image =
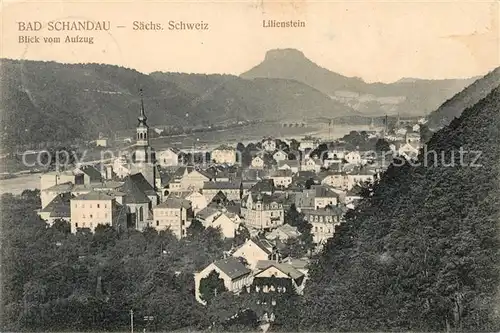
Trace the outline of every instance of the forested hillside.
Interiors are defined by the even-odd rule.
[[[89,64],[65,64],[53,62],[23,61],[2,59],[0,65],[0,118],[3,147],[55,141],[65,142],[77,139],[92,140],[99,134],[112,135],[114,131],[135,128],[140,102],[138,90],[143,89],[149,125],[163,126],[195,126],[213,124],[233,124],[239,121],[263,121],[280,119],[301,120],[305,117],[321,116],[330,118],[356,114],[351,108],[331,99],[315,89],[301,83],[288,80],[266,79],[251,81],[228,75],[198,75],[163,73],[148,75],[133,70],[111,65]]]
[[[498,331],[500,327],[500,313],[498,292],[500,284],[499,176],[500,160],[500,86],[496,87],[487,97],[462,113],[461,117],[433,135],[428,144],[427,158],[419,157],[420,166],[392,165],[374,188],[371,196],[363,200],[356,210],[350,212],[311,270],[311,279],[307,286],[300,328],[310,331],[466,331],[471,332]],[[460,149],[465,152],[461,164]]]
[[[448,124],[455,118],[460,116],[461,113],[464,109],[472,106],[491,92],[500,82],[500,66],[483,77],[478,79],[472,84],[445,102],[436,110],[429,115],[429,126],[432,128],[439,128]]]

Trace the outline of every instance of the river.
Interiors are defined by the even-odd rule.
[[[17,195],[22,193],[26,189],[40,189],[40,180],[41,174],[32,174],[20,175],[15,178],[7,179],[0,180],[0,194],[7,193],[11,193]]]
[[[158,151],[172,146],[180,148],[191,148],[194,144],[198,147],[203,146],[208,149],[212,149],[223,143],[235,146],[239,142],[246,144],[250,142],[256,142],[267,136],[275,138],[294,138],[299,140],[308,134],[323,139],[329,139],[333,140],[341,137],[353,130],[369,130],[368,126],[336,126],[330,129],[326,126],[319,124],[313,124],[306,127],[283,127],[277,124],[258,124],[240,128],[234,128],[226,130],[211,132],[196,133],[188,136],[178,136],[158,138],[151,140],[151,144],[154,149]],[[40,189],[40,174],[27,174],[25,175],[19,175],[15,178],[0,180],[0,194],[9,192],[15,194],[21,194],[24,189]]]

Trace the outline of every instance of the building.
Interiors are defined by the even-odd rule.
[[[318,173],[321,169],[323,163],[322,162],[320,159],[306,158],[302,161],[301,166],[301,170],[304,171],[312,171]]]
[[[311,232],[313,236],[313,240],[316,244],[320,245],[325,243],[327,239],[332,238],[335,231],[335,227],[340,224],[343,218],[343,212],[341,208],[337,207],[330,208],[326,208],[313,210],[309,209],[301,210],[304,214],[304,219],[309,222],[312,226]]]
[[[95,141],[96,147],[108,147],[109,145],[109,139],[105,137],[100,137]]]
[[[269,233],[265,235],[266,239],[273,240],[278,239],[287,241],[286,240],[290,238],[295,238],[300,236],[300,232],[298,232],[297,227],[294,227],[288,224],[284,224],[273,230]]]
[[[46,207],[53,199],[57,197],[61,194],[67,193],[71,193],[72,190],[75,185],[73,183],[69,182],[65,182],[65,183],[58,184],[44,189],[40,192],[41,201],[41,205],[42,209]]]
[[[204,182],[202,193],[206,197],[207,201],[211,201],[216,194],[220,192],[224,193],[224,194],[228,200],[241,200],[241,192],[242,190],[241,185],[242,185],[241,181],[226,182],[216,181],[215,182],[211,181],[211,182]]]
[[[323,208],[327,206],[336,206],[339,202],[339,194],[334,191],[326,186],[322,185],[312,185],[310,189],[305,189],[301,192],[296,193],[295,198],[295,205],[299,210],[308,209],[319,209]]]
[[[221,164],[225,164],[232,165],[236,163],[237,159],[236,153],[236,149],[227,145],[222,145],[214,149],[211,153],[211,159],[214,163]]]
[[[232,253],[232,256],[236,258],[243,258],[252,269],[254,269],[257,263],[262,260],[268,260],[273,258],[273,254],[276,254],[276,247],[269,241],[265,239],[260,239],[255,237],[249,239]]]
[[[40,191],[56,185],[69,182],[74,184],[77,182],[75,181],[76,177],[72,171],[66,170],[64,171],[54,171],[46,173],[41,175],[40,184]]]
[[[280,150],[278,150],[273,154],[273,158],[278,164],[281,161],[287,160],[288,158],[288,154]]]
[[[275,140],[271,138],[267,138],[263,140],[262,141],[262,149],[266,151],[267,152],[274,152],[276,149],[276,140]]]
[[[93,232],[99,224],[118,227],[126,220],[126,214],[123,209],[123,206],[116,202],[114,196],[103,191],[93,191],[79,196],[70,200],[71,214],[71,232],[74,233],[79,229],[88,229]]]
[[[195,297],[197,301],[203,304],[207,303],[201,298],[200,289],[201,280],[214,271],[218,273],[220,278],[224,281],[224,285],[228,291],[231,291],[238,294],[243,288],[252,284],[253,278],[251,270],[249,269],[234,257],[231,257],[216,261],[208,266],[200,272],[194,274],[195,283]]]
[[[127,176],[124,180],[123,184],[119,189],[120,193],[123,193],[122,198],[122,204],[127,207],[127,226],[130,228],[134,228],[138,230],[142,230],[152,223],[153,218],[152,213],[153,204],[150,197],[142,190],[133,177]]]
[[[310,136],[305,136],[304,138],[300,140],[300,144],[299,148],[301,151],[310,150],[314,150],[317,146],[319,144],[319,140]]]
[[[202,190],[205,182],[212,181],[214,176],[204,171],[195,168],[191,166],[184,166],[178,168],[175,172],[168,186],[169,186],[170,191]]]
[[[265,162],[263,158],[260,156],[256,156],[251,160],[250,167],[250,168],[257,169],[264,169]]]
[[[271,176],[270,178],[272,179],[275,186],[285,188],[289,187],[292,182],[292,174],[293,174],[291,170],[276,170]]]
[[[149,127],[147,124],[147,118],[145,114],[143,97],[141,89],[141,101],[140,114],[138,118],[138,125],[136,128],[136,143],[132,155],[131,174],[141,173],[150,185],[155,189],[156,169],[156,154],[150,145],[149,139],[150,137],[150,132]]]
[[[362,158],[361,159],[361,154],[357,151],[351,151],[344,155],[344,159],[348,162],[347,163],[358,165],[361,164]]]
[[[186,236],[186,230],[190,224],[194,214],[192,208],[190,201],[183,199],[169,196],[164,202],[153,208],[154,221],[153,226],[156,230],[169,230],[179,239]]]
[[[163,150],[159,152],[157,152],[157,156],[156,156],[158,164],[162,167],[177,166],[179,165],[179,159],[181,155],[181,151],[179,149],[175,148],[168,148],[170,149]]]
[[[112,172],[119,178],[123,178],[131,173],[131,169],[130,164],[126,155],[121,155],[121,156],[113,160],[112,165],[111,163]]]
[[[222,212],[216,216],[213,220],[210,226],[214,228],[220,228],[221,233],[224,238],[234,238],[235,236],[236,231],[239,227],[239,224],[226,213],[228,212]]]
[[[249,227],[262,230],[263,229],[270,229],[278,227],[284,223],[284,212],[283,205],[270,195],[258,193],[251,193],[244,197],[241,203],[241,214],[244,219],[244,224]]]
[[[291,170],[292,173],[295,174],[299,172],[300,168],[300,161],[298,160],[280,160],[282,161],[278,161],[278,170]]]
[[[70,222],[71,218],[71,199],[74,199],[74,197],[71,193],[67,192],[56,195],[43,209],[37,212],[41,219],[45,220],[49,225],[53,224],[55,220],[64,220]]]
[[[272,291],[282,292],[286,292],[286,290],[279,290],[283,287],[283,283],[279,283],[276,285],[271,285],[269,278],[273,277],[279,280],[289,280],[290,286],[299,295],[303,293],[306,279],[306,275],[287,262],[279,262],[272,260],[260,260],[256,264],[252,288],[256,292],[264,292],[264,293]],[[266,282],[262,283],[259,283],[261,279]]]

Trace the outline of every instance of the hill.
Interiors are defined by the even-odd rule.
[[[143,88],[149,124],[159,126],[197,126],[212,124],[227,124],[245,120],[252,121],[262,121],[282,119],[295,120],[316,116],[331,117],[356,114],[352,109],[332,100],[317,90],[299,82],[277,79],[245,80],[235,76],[221,75],[200,75],[155,73],[147,75],[134,70],[111,65],[89,64],[63,64],[54,62],[20,61],[3,59],[1,63],[0,90],[1,90],[0,113],[4,146],[12,147],[50,141],[66,142],[78,139],[95,139],[100,132],[110,136],[115,130],[135,128],[139,106],[138,89]]]
[[[246,115],[242,113],[235,114],[234,104],[238,103],[247,106],[246,118],[257,118],[267,120],[278,120],[282,119],[299,120],[306,118],[326,117],[331,118],[348,115],[358,114],[351,108],[331,99],[319,91],[305,84],[293,80],[277,79],[264,79],[247,80],[231,75],[215,75],[172,73],[163,73],[157,72],[151,74],[155,79],[172,83],[193,94],[197,94],[205,102],[211,102],[224,101],[228,111],[234,114],[220,114],[220,121],[228,117]]]
[[[436,110],[429,115],[429,126],[432,128],[439,128],[448,124],[455,118],[460,116],[463,110],[477,103],[477,102],[485,97],[500,83],[500,66],[483,77],[478,79],[459,93],[446,101]]]
[[[392,164],[373,187],[371,195],[366,196],[355,210],[347,214],[346,221],[339,227],[310,271],[311,279],[306,287],[303,317],[300,326],[308,331],[498,331],[500,327],[499,289],[500,285],[499,195],[500,127],[500,85],[496,86],[485,98],[463,111],[461,117],[452,121],[448,126],[435,133],[429,141],[426,154],[419,157],[420,164],[412,166],[408,163]],[[465,152],[463,160],[459,156],[461,148]]]
[[[295,80],[306,84],[319,90],[333,99],[351,107],[360,112],[369,115],[397,114],[408,115],[421,115],[426,114],[436,109],[446,100],[474,81],[473,79],[439,80],[402,79],[394,83],[387,84],[383,83],[367,83],[359,78],[347,77],[321,67],[310,60],[300,51],[293,49],[277,49],[266,52],[264,61],[240,76],[247,79],[262,78],[278,78]]]

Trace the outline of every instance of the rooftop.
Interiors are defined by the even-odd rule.
[[[214,262],[214,265],[218,267],[218,268],[232,279],[235,279],[242,276],[249,274],[251,270],[244,266],[238,259],[233,257],[228,258],[224,259]]]
[[[108,193],[104,191],[91,191],[91,192],[84,194],[81,195],[73,199],[76,200],[113,200],[115,196],[113,196]]]
[[[156,206],[155,208],[162,208],[179,209],[183,209],[181,208],[187,209],[191,208],[191,202],[188,200],[183,199],[169,196],[164,202]]]

